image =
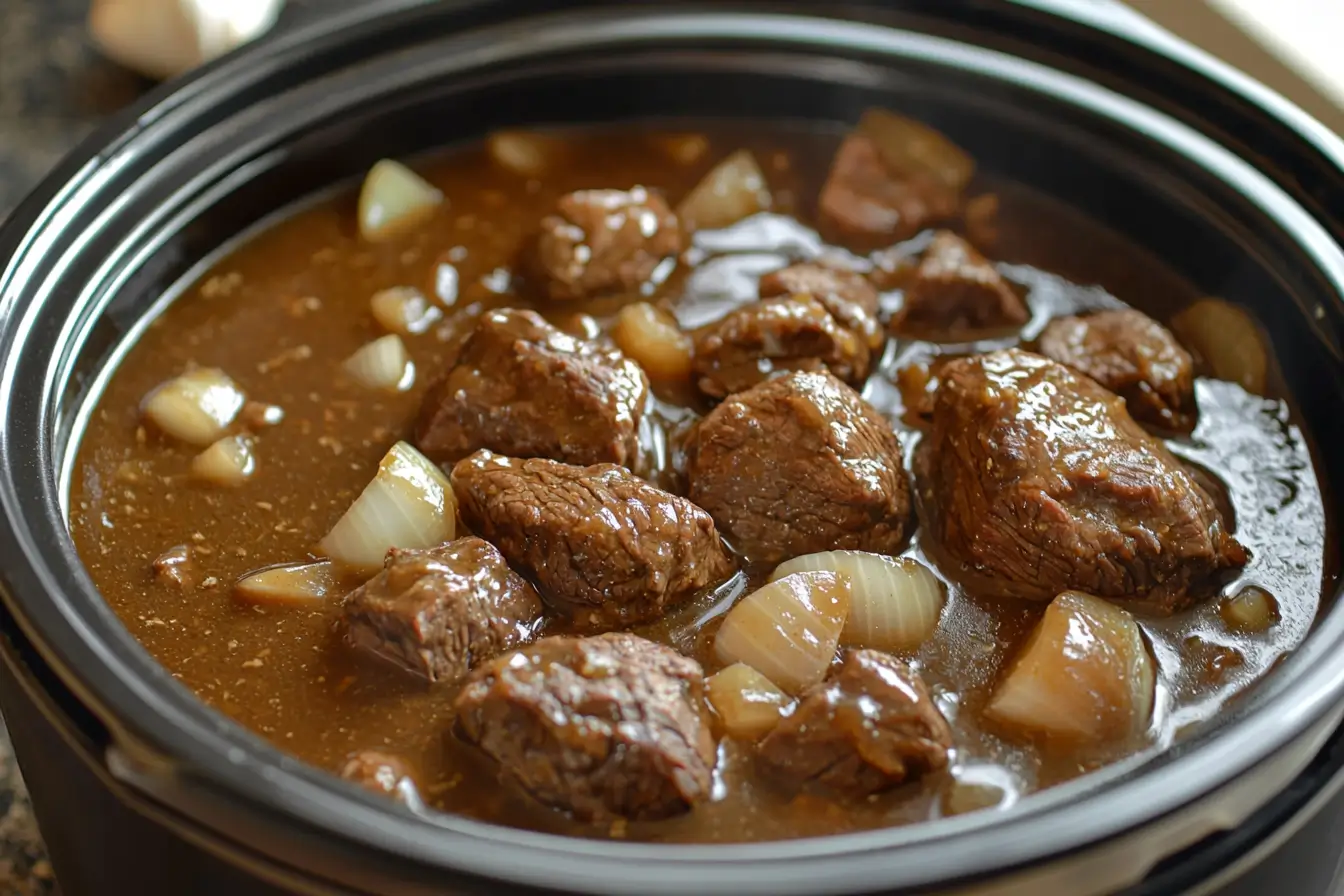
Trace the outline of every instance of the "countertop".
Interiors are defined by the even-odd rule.
[[[88,0],[0,0],[0,221],[44,173],[105,116],[139,96],[151,83],[102,59],[86,41],[84,26]],[[1309,71],[1288,53],[1287,66],[1226,21],[1215,21],[1206,0],[1168,6],[1168,0],[1132,0],[1133,4],[1180,33],[1219,52],[1209,34],[1221,34],[1226,57],[1299,102],[1327,123],[1344,124],[1339,108],[1295,76],[1301,75],[1321,86],[1319,71]],[[44,896],[58,892],[6,734],[0,723],[0,896]],[[280,27],[285,27],[358,0],[290,0]],[[1215,0],[1220,5],[1241,5],[1263,27],[1270,3],[1247,0]],[[1311,0],[1294,0],[1281,8],[1304,7]]]

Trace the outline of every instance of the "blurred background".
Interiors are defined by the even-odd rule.
[[[359,5],[361,0],[155,0],[99,0],[98,42],[89,35],[90,0],[0,0],[0,221],[55,162],[109,114],[131,102],[156,83],[150,77],[108,59],[104,49],[131,65],[152,71],[188,66],[198,47],[182,48],[194,37],[210,51],[236,41],[281,6],[275,28],[291,28],[307,20]],[[1344,133],[1344,0],[1129,0],[1132,7],[1287,96],[1337,132]],[[0,895],[45,896],[57,892],[7,741],[0,726]],[[172,18],[184,3],[217,9],[250,10],[250,18],[235,30],[183,32],[184,20]],[[1072,0],[1078,3],[1110,4],[1115,0]]]

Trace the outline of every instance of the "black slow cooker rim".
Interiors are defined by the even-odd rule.
[[[0,454],[6,463],[3,499],[12,524],[4,534],[5,556],[22,564],[4,571],[6,602],[48,658],[64,675],[84,700],[117,728],[120,737],[150,747],[153,753],[181,762],[185,769],[258,804],[352,840],[377,841],[380,848],[432,857],[435,850],[410,849],[411,829],[431,830],[370,800],[356,798],[319,773],[285,757],[230,723],[220,730],[218,716],[164,684],[172,681],[155,663],[127,665],[125,657],[111,656],[86,617],[61,611],[67,596],[27,559],[39,554],[9,487],[9,478],[32,466],[33,456],[15,453],[7,419]],[[0,237],[0,258],[10,258],[0,294],[5,347],[14,343],[17,306],[35,300],[23,293],[22,268],[47,232],[58,224],[62,209],[81,182],[96,175],[99,164],[150,132],[167,117],[247,70],[258,82],[267,69],[279,70],[302,47],[316,57],[318,44],[349,45],[368,24],[421,5],[417,0],[382,0],[355,13],[273,40],[211,67],[182,84],[163,89],[105,126],[63,163],[9,221]],[[1114,20],[1091,24],[1170,59],[1174,57],[1279,118],[1296,138],[1332,160],[1336,169],[1344,169],[1344,146],[1300,112],[1240,76],[1199,59],[1158,33],[1122,32]],[[545,853],[582,854],[586,861],[668,860],[663,849],[642,845],[585,843],[472,823],[460,826],[459,832],[496,845],[503,839]],[[847,855],[892,849],[887,835],[819,840],[820,850],[792,843],[753,848],[736,847],[681,850],[681,854],[711,864],[753,858],[785,869],[788,858],[808,859],[810,853]],[[1344,669],[1334,669],[1331,678],[1318,674],[1320,688],[1265,730],[1279,735],[1267,742],[1281,743],[1332,709],[1344,683]],[[1015,849],[977,850],[976,858],[1023,862],[1041,850],[1018,842]],[[1057,816],[1048,844],[1078,843],[1078,830]],[[1107,834],[1116,833],[1134,820],[1131,813],[1117,812]],[[91,676],[94,667],[119,671],[117,675]],[[1176,808],[1169,799],[1139,803]],[[177,725],[165,732],[160,719],[172,719]],[[30,410],[16,402],[10,413]],[[1206,775],[1188,780],[1208,780],[1221,775]],[[666,863],[674,874],[678,861]],[[1042,2],[1040,8],[1061,6]]]

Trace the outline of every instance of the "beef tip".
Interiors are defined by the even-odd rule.
[[[466,537],[428,550],[390,550],[383,570],[347,597],[342,611],[349,641],[357,648],[388,661],[432,682],[455,682],[479,662],[531,639],[540,625],[543,606],[534,588],[509,568],[498,549],[477,537]]]
[[[949,231],[940,231],[935,235],[909,279],[905,289],[903,309],[892,319],[892,325],[901,332],[930,333],[955,337],[982,330],[1018,327],[1029,321],[1030,314],[1025,302],[999,273],[993,264],[962,238]]]
[[[340,772],[341,777],[412,808],[421,808],[424,804],[408,764],[399,757],[376,750],[362,750],[351,755]]]
[[[759,295],[763,299],[789,295],[809,296],[821,303],[840,325],[850,330],[863,339],[873,351],[881,346],[883,338],[877,319],[879,300],[877,292],[865,277],[857,273],[810,262],[797,264],[764,275],[759,282]]]
[[[617,350],[563,333],[529,310],[502,309],[485,313],[444,376],[428,390],[423,402],[415,437],[415,446],[436,462],[453,462],[483,447],[521,457],[538,456],[582,464],[609,462],[635,467],[639,461],[639,428],[649,394],[649,381],[640,367]]]
[[[559,200],[555,212],[542,219],[536,259],[549,297],[555,300],[573,300],[606,294],[639,292],[650,283],[663,260],[674,257],[683,249],[684,239],[680,223],[662,195],[638,185],[627,191],[608,189],[582,190],[567,194]]]
[[[821,303],[808,296],[765,299],[741,308],[699,331],[694,342],[693,368],[699,389],[709,397],[720,398],[749,388],[781,371],[829,369],[840,378],[853,382],[861,381],[867,374],[871,358],[870,349],[865,340],[837,322]]]
[[[1097,312],[1089,315],[1057,318],[1049,323],[1039,338],[1040,353],[1088,376],[1125,399],[1130,414],[1137,420],[1171,430],[1188,432],[1195,425],[1195,410],[1193,359],[1166,328],[1135,309],[1117,309]]]
[[[1248,551],[1231,536],[1213,501],[1178,459],[1130,418],[1123,401],[1093,381],[1037,354],[1011,349],[949,361],[940,368],[931,434],[917,452],[921,503],[931,543],[945,570],[972,590],[991,595],[1047,601],[1066,590],[1078,590],[1156,612],[1172,612],[1216,590],[1224,573],[1247,563]]]
[[[504,775],[546,805],[565,810],[584,821],[608,819],[657,820],[681,814],[710,795],[715,743],[702,709],[703,675],[699,664],[664,646],[624,632],[584,638],[549,637],[517,653],[502,656],[476,671],[456,701],[459,734],[498,761]]]
[[[179,591],[186,592],[191,590],[196,586],[197,574],[191,550],[186,544],[179,544],[170,548],[157,557],[152,564],[154,580]]]
[[[904,663],[877,650],[846,651],[841,668],[803,694],[798,705],[758,746],[758,758],[772,776],[796,787],[814,786],[853,798],[861,798],[946,767],[952,742],[952,730],[933,702],[921,679]]]
[[[735,569],[708,514],[688,501],[658,489],[620,467],[608,464],[580,467],[540,459],[515,460],[482,451],[458,463],[450,475],[462,517],[469,527],[498,546],[510,564],[537,582],[544,600],[583,632],[622,628],[659,618],[665,610],[730,577]]]
[[[903,177],[889,169],[875,143],[863,134],[851,134],[843,142],[835,157],[819,198],[819,217],[823,232],[830,238],[858,249],[875,249],[906,238],[958,214],[959,194],[929,178]]]
[[[704,417],[693,436],[688,474],[691,500],[706,509],[736,549],[757,562],[775,562],[817,551],[847,549],[896,554],[904,541],[910,513],[910,497],[900,443],[890,424],[849,387],[828,373],[797,372],[768,381],[729,398]]]

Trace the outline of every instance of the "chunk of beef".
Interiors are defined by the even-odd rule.
[[[958,211],[960,196],[932,178],[900,175],[887,167],[875,142],[861,134],[851,134],[843,142],[835,157],[819,198],[819,214],[822,230],[828,237],[858,249],[873,249],[910,237],[926,228],[954,217]]]
[[[651,283],[663,261],[679,254],[685,242],[679,220],[660,194],[637,185],[627,191],[608,189],[579,190],[560,198],[555,212],[542,219],[536,259],[549,297],[555,300],[573,300],[606,294],[638,292]]]
[[[940,367],[931,435],[919,448],[920,496],[931,544],[948,572],[979,593],[1047,601],[1070,589],[1161,612],[1173,611],[1216,591],[1223,573],[1246,564],[1248,552],[1233,538],[1210,497],[1166,447],[1132,420],[1123,401],[1091,380],[1039,355],[1014,349],[954,360]]]
[[[749,388],[781,371],[829,369],[843,380],[857,382],[867,375],[871,359],[870,350],[865,340],[837,322],[821,303],[808,296],[769,299],[747,305],[708,325],[695,335],[693,369],[700,390],[709,397],[719,398]]]
[[[983,330],[1022,326],[1029,320],[1030,314],[1025,302],[999,273],[993,264],[962,238],[948,231],[941,231],[934,236],[906,285],[902,310],[892,319],[892,325],[899,331],[920,334],[935,333],[942,337],[957,337]]]
[[[340,771],[341,777],[412,808],[423,808],[423,802],[409,765],[398,756],[375,750],[362,750],[351,755]]]
[[[156,558],[152,564],[154,580],[184,593],[191,590],[196,586],[197,574],[190,547],[182,543],[170,548]]]
[[[853,390],[828,373],[799,372],[773,379],[729,398],[706,416],[692,437],[689,471],[690,499],[706,509],[736,549],[756,561],[774,562],[822,550],[853,549],[887,554],[897,552],[905,538],[910,512],[910,497],[900,443],[890,424]]]
[[[484,314],[445,375],[426,392],[415,435],[415,446],[436,462],[453,462],[483,447],[521,457],[538,456],[582,464],[608,462],[637,467],[639,460],[639,427],[649,395],[649,381],[640,367],[617,350],[577,338],[560,331],[529,310],[502,309]]]
[[[874,351],[882,345],[883,337],[877,318],[879,299],[877,292],[865,277],[858,273],[810,262],[793,265],[764,275],[760,280],[759,293],[762,299],[784,296],[809,296],[821,303],[840,325],[855,333]]]
[[[544,804],[568,811],[581,821],[620,817],[635,820],[657,820],[680,814],[709,796],[716,746],[702,709],[703,675],[699,664],[667,647],[630,634],[616,633],[585,638],[551,637],[478,669],[457,699],[459,733],[499,762],[503,774]]]
[[[511,564],[537,582],[546,603],[568,617],[577,629],[588,632],[621,628],[651,620],[705,588],[721,583],[736,570],[709,515],[689,501],[662,491],[620,467],[608,464],[580,467],[539,459],[517,460],[482,451],[458,463],[450,475],[463,519],[473,530],[497,545]]]
[[[1042,354],[1088,376],[1125,399],[1130,414],[1137,420],[1171,430],[1188,431],[1194,427],[1196,413],[1194,391],[1193,359],[1166,328],[1135,309],[1118,309],[1097,312],[1089,315],[1057,318],[1049,323],[1040,336],[1039,345]]]
[[[876,650],[847,651],[839,669],[804,693],[796,709],[766,736],[758,746],[758,758],[773,776],[797,787],[816,786],[853,798],[866,796],[947,766],[953,733],[919,677],[904,663]]]
[[[543,607],[534,588],[510,569],[496,547],[477,537],[465,537],[429,550],[389,550],[384,570],[347,596],[342,612],[351,645],[432,682],[455,682],[480,661],[529,640],[540,626]]]

